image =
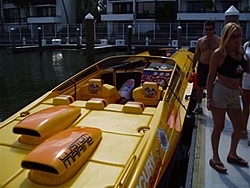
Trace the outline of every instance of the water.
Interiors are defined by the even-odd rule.
[[[56,86],[60,83],[81,70],[87,66],[86,57],[82,51],[74,50],[58,50],[44,51],[41,55],[37,52],[33,52],[21,53],[14,54],[11,52],[4,50],[0,50],[0,122],[4,120],[19,110],[42,95]],[[105,57],[116,54],[113,52],[109,52],[104,54],[96,54],[95,61],[99,60]]]

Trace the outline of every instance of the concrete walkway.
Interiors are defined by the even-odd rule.
[[[232,126],[230,121],[228,117],[226,117],[226,123],[225,128],[221,136],[219,152],[220,152],[220,157],[222,161],[227,168],[227,174],[221,174],[216,171],[210,167],[209,163],[209,159],[211,159],[212,155],[211,138],[211,134],[213,126],[212,116],[210,111],[207,111],[205,104],[205,100],[203,100],[203,115],[196,115],[196,127],[193,134],[194,136],[193,143],[193,155],[191,150],[193,157],[189,163],[189,175],[192,170],[192,177],[187,177],[187,183],[188,187],[199,188],[250,188],[250,148],[247,144],[249,139],[241,139],[239,143],[237,151],[238,155],[249,161],[249,167],[242,167],[235,165],[229,164],[226,160],[230,145],[231,140]],[[250,139],[250,123],[248,123],[248,136]]]

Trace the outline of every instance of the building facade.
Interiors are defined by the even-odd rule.
[[[210,0],[212,1],[204,0],[137,0],[107,0],[107,14],[102,15],[101,20],[108,22],[108,31],[111,35],[114,33],[119,32],[119,24],[123,24],[132,25],[134,33],[141,32],[146,33],[156,29],[161,28],[161,23],[157,18],[162,15],[162,19],[166,18],[166,16],[172,16],[173,20],[168,20],[164,23],[172,22],[172,23],[176,22],[177,24],[171,26],[176,28],[180,25],[182,25],[185,32],[192,36],[192,31],[188,31],[185,24],[189,24],[189,30],[193,27],[197,30],[203,30],[203,25],[205,20],[214,20],[218,28],[217,32],[219,33],[224,23],[225,17],[225,13],[232,5],[240,12],[239,19],[240,23],[244,28],[245,34],[250,33],[250,0]],[[157,15],[159,8],[163,8],[163,12],[159,15]],[[166,12],[170,12],[172,10],[171,14],[165,14]],[[164,13],[164,9],[166,10]],[[246,38],[250,36],[248,35]]]
[[[1,23],[7,28],[4,28],[8,30],[8,28],[13,26],[26,24],[31,25],[37,25],[48,24],[52,25],[57,24],[76,24],[76,16],[75,12],[76,8],[76,4],[75,0],[32,0],[28,6],[20,6],[20,8],[16,5],[13,0],[0,0],[1,6]]]
[[[133,29],[133,42],[143,43],[147,39],[149,43],[162,44],[169,44],[169,41],[177,39],[178,27],[181,26],[183,39],[188,43],[192,40],[197,40],[200,36],[204,35],[204,20],[214,20],[216,23],[216,33],[220,34],[224,25],[225,17],[225,13],[232,5],[239,11],[239,22],[243,29],[243,40],[248,40],[250,37],[250,0],[107,0],[107,12],[101,15],[101,23],[95,23],[95,36],[97,40],[104,39],[113,42],[118,39],[126,39],[128,26],[131,25]],[[61,38],[65,40],[76,37],[76,29],[80,28],[81,36],[83,40],[85,36],[84,31],[84,23],[76,23],[76,0],[31,0],[29,5],[19,8],[16,4],[18,0],[0,0],[0,39],[4,40],[10,36],[9,32],[12,28],[16,29],[19,40],[24,37],[32,39],[37,37],[37,28],[41,26],[43,33],[43,38]]]

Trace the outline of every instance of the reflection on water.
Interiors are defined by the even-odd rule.
[[[62,66],[62,63],[64,59],[63,60],[63,55],[62,51],[54,51],[52,55],[52,63],[53,69],[56,74],[56,75],[60,75],[60,76],[64,74],[64,66]]]
[[[55,63],[59,62],[63,59],[63,55],[61,51],[56,51],[58,52],[53,52],[52,57],[53,63]]]
[[[74,50],[58,50],[44,51],[41,55],[37,52],[20,53],[14,54],[5,50],[0,50],[0,121],[2,121],[48,91],[50,90],[63,81],[81,70],[87,66],[86,57],[82,51]],[[112,55],[116,52],[110,52],[103,54],[98,54],[94,57],[96,61],[108,56]]]

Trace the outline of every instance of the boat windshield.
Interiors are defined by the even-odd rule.
[[[128,55],[125,55],[121,56],[115,56],[108,58],[104,59],[104,60],[99,62],[98,65],[100,69],[105,69],[109,68],[116,69],[132,69],[142,67],[142,68],[155,67],[165,65],[168,67],[172,67],[173,68],[175,64],[174,60],[166,58],[161,57],[139,56],[135,56],[137,55],[132,56]]]
[[[175,61],[173,59],[164,57],[154,56],[150,56],[123,55],[119,56],[112,56],[104,59],[91,66],[75,75],[75,76],[69,79],[56,88],[57,91],[62,91],[67,88],[79,82],[79,81],[91,76],[92,75],[101,70],[125,70],[140,69],[142,70],[146,68],[150,68],[156,70],[171,70],[173,69],[175,65]]]

